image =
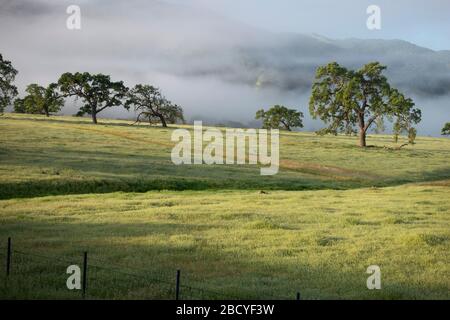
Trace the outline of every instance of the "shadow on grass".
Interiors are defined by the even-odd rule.
[[[389,180],[377,181],[352,180],[346,181],[321,180],[294,178],[273,179],[239,178],[218,179],[203,177],[177,177],[138,179],[84,179],[80,180],[58,179],[15,182],[0,182],[0,199],[5,199],[35,197],[57,195],[122,192],[142,192],[168,190],[177,191],[192,190],[196,191],[207,190],[225,190],[229,189],[240,190],[277,190],[294,191],[331,189],[332,190],[345,190],[369,187],[387,187],[413,183],[435,182],[450,179],[450,169],[444,168],[423,173],[419,178],[411,178],[404,176]]]
[[[228,189],[241,190],[283,190],[287,191],[320,190],[328,189],[335,190],[346,190],[367,187],[386,187],[412,183],[435,182],[450,179],[450,169],[441,169],[428,172],[424,172],[420,179],[410,179],[406,177],[400,177],[393,180],[387,180],[375,182],[371,181],[328,181],[297,179],[263,180],[251,179],[246,180],[240,179],[199,179],[184,177],[177,178],[175,177],[148,179],[128,179],[116,180],[112,179],[74,180],[57,179],[49,180],[0,183],[0,199],[5,199],[35,197],[57,195],[122,192],[141,192],[171,190],[175,191],[194,190],[224,190]]]
[[[168,190],[178,191],[191,190],[224,190],[228,189],[243,190],[258,190],[262,189],[271,190],[287,190],[291,191],[332,189],[339,190],[351,188],[343,183],[337,183],[310,181],[269,181],[262,183],[255,183],[255,181],[247,181],[239,179],[216,180],[180,178],[162,178],[160,179],[134,180],[64,180],[60,179],[36,181],[14,182],[0,183],[0,199],[7,199],[59,195],[98,193],[125,192],[140,192]]]
[[[67,263],[81,262],[82,252],[89,251],[88,298],[140,299],[172,299],[176,269],[182,270],[181,299],[262,299],[294,299],[296,292],[300,291],[304,299],[409,299],[448,298],[448,288],[435,282],[427,283],[414,283],[414,274],[409,274],[408,282],[396,281],[392,273],[383,284],[383,290],[366,290],[366,272],[351,256],[346,259],[347,272],[342,271],[342,259],[337,263],[319,255],[314,259],[324,260],[319,264],[311,264],[307,260],[277,255],[275,251],[271,251],[272,259],[267,259],[265,255],[255,254],[232,242],[221,244],[204,238],[202,233],[217,227],[213,224],[202,225],[173,223],[82,223],[74,222],[62,223],[21,221],[9,226],[9,234],[14,238],[14,249],[25,254],[13,256],[13,269],[9,290],[0,290],[1,298],[78,298],[69,295],[65,285]],[[138,276],[138,281],[130,281],[133,274]],[[402,268],[390,272],[399,272],[402,279]],[[30,231],[36,237],[31,240]],[[151,239],[156,236],[159,242]]]

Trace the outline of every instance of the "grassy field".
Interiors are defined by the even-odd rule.
[[[103,120],[98,126],[90,124],[88,119],[5,114],[0,120],[0,222],[0,259],[4,261],[6,238],[11,235],[15,251],[11,276],[6,283],[2,272],[0,296],[4,298],[79,298],[79,293],[67,290],[65,268],[71,263],[81,264],[82,251],[89,251],[89,298],[172,298],[176,269],[182,270],[182,298],[257,298],[293,299],[298,290],[304,299],[450,299],[450,283],[450,139],[418,137],[417,144],[399,150],[385,149],[394,146],[391,136],[369,135],[368,142],[371,147],[363,150],[356,146],[356,136],[321,137],[311,133],[283,133],[280,138],[281,166],[279,175],[262,177],[257,166],[208,166],[204,165],[176,166],[171,163],[170,152],[174,144],[170,141],[171,129],[131,125],[126,121]],[[366,268],[374,263],[382,269],[382,290],[366,289]]]

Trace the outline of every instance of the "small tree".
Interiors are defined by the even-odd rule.
[[[7,106],[11,104],[14,98],[18,94],[17,87],[12,84],[18,72],[12,65],[10,61],[4,60],[2,55],[0,53],[0,114],[2,114]]]
[[[356,127],[359,131],[359,146],[366,147],[366,135],[372,124],[379,125],[385,117],[394,123],[394,132],[398,134],[406,129],[410,134],[410,138],[415,137],[415,131],[411,126],[421,121],[421,113],[419,109],[414,109],[415,104],[411,99],[406,97],[396,89],[392,89],[383,73],[386,68],[377,62],[370,63],[356,71],[348,70],[335,62],[317,69],[315,81],[313,85],[309,106],[311,115],[314,119],[319,118],[329,126],[318,132],[322,134],[329,133],[336,134],[340,132],[356,132]]]
[[[18,98],[17,97],[14,101],[14,112],[19,113],[27,113],[25,106],[24,99]]]
[[[142,118],[147,119],[149,123],[160,122],[163,127],[167,127],[167,123],[175,123],[179,120],[184,121],[183,110],[180,106],[173,104],[162,95],[159,89],[150,85],[146,85],[138,84],[128,92],[127,96],[128,98],[125,105],[128,107],[134,106],[135,111],[139,112],[137,118],[137,122],[141,121]]]
[[[389,104],[393,110],[392,110],[396,117],[393,127],[394,135],[394,139],[396,143],[398,140],[398,136],[403,132],[407,133],[408,137],[408,142],[413,145],[417,134],[417,130],[413,126],[413,124],[417,124],[421,119],[421,110],[413,108],[415,104],[410,98],[405,98],[403,94],[399,93],[397,89],[392,89],[390,96]],[[389,118],[392,120],[392,117]]]
[[[40,114],[44,114],[48,117],[50,113],[54,113],[60,111],[64,104],[64,98],[58,93],[57,89],[58,85],[52,82],[49,86],[45,87],[40,86],[37,84],[32,84],[28,85],[26,91],[29,94],[23,99],[16,99],[14,108],[16,112],[21,111],[25,113]]]
[[[263,128],[268,129],[274,128],[272,129],[284,128],[289,131],[296,127],[301,128],[303,127],[302,117],[303,119],[303,113],[294,109],[289,109],[283,106],[277,105],[271,107],[267,112],[262,109],[258,110],[256,113],[255,119],[262,119],[263,123]]]
[[[61,92],[66,96],[73,96],[81,99],[84,104],[79,110],[78,115],[83,115],[86,113],[91,115],[93,123],[97,124],[97,114],[106,109],[115,106],[123,105],[123,100],[128,90],[124,85],[122,81],[114,82],[110,81],[110,76],[101,74],[96,74],[92,75],[88,72],[78,73],[64,73],[58,81]]]
[[[449,122],[445,124],[442,130],[441,134],[444,135],[450,135],[450,122]]]

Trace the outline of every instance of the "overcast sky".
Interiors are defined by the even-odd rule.
[[[393,84],[415,99],[425,114],[418,134],[439,135],[442,118],[450,118],[450,52],[436,52],[418,47],[412,44],[435,50],[450,50],[450,0],[397,0],[393,1],[339,0],[168,0],[162,1],[140,0],[0,0],[0,51],[19,71],[16,81],[22,95],[27,84],[35,82],[43,85],[56,81],[63,72],[85,71],[108,74],[115,80],[122,80],[130,87],[138,83],[146,83],[158,86],[169,99],[183,106],[188,119],[221,121],[229,120],[247,123],[253,119],[256,110],[280,103],[300,110],[305,114],[305,130],[319,129],[322,124],[311,120],[307,108],[311,84],[317,66],[334,60],[352,68],[357,68],[370,61],[379,61],[388,66],[388,75]],[[81,30],[66,29],[67,5],[76,4],[81,7]],[[369,31],[366,26],[368,5],[378,5],[381,10],[381,30]],[[101,113],[105,117],[133,117],[133,112],[129,113],[118,107]],[[80,106],[79,101],[68,103],[62,112],[73,115]],[[411,42],[394,41],[334,40],[350,38],[371,39],[399,39]]]
[[[173,3],[187,4],[205,8],[254,26],[272,31],[310,33],[316,33],[333,38],[346,38],[350,37],[367,38],[400,39],[409,41],[422,46],[437,50],[450,50],[450,0],[275,0],[169,0]],[[381,30],[369,30],[366,26],[367,15],[366,10],[369,5],[377,5],[381,8],[382,25]]]

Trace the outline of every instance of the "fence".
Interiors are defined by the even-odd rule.
[[[91,256],[86,251],[74,258],[70,258],[59,256],[38,254],[15,249],[10,237],[6,246],[0,246],[0,259],[5,261],[4,285],[0,292],[0,297],[4,299],[106,299],[172,299],[181,300],[212,299],[223,300],[262,299],[251,294],[235,295],[233,288],[225,288],[223,292],[202,288],[198,282],[194,285],[189,285],[192,281],[187,278],[180,269],[163,273],[159,271],[145,270],[135,268],[114,266],[108,262]],[[81,272],[81,288],[77,290],[69,290],[66,284],[69,275],[65,272],[70,265],[80,266]],[[298,291],[295,298],[300,301],[300,295]],[[277,297],[263,297],[273,299]]]

